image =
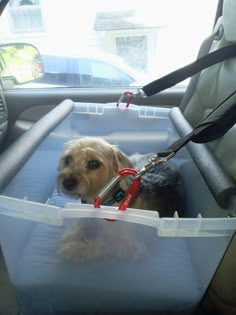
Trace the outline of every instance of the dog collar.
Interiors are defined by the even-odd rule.
[[[119,188],[112,196],[112,197],[108,199],[103,201],[102,204],[107,206],[111,206],[112,205],[116,202],[120,202],[124,197],[125,195],[125,191],[123,189]]]

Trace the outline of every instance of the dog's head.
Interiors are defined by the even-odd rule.
[[[93,203],[95,198],[100,191],[113,177],[117,175],[118,171],[127,167],[132,167],[132,164],[125,154],[120,151],[115,145],[112,145],[100,138],[92,137],[86,137],[78,139],[72,140],[65,144],[65,150],[60,160],[58,170],[59,172],[57,181],[59,190],[71,196],[78,197],[85,200],[89,203]]]

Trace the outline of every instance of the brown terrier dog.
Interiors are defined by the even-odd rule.
[[[135,154],[129,158],[114,145],[110,144],[103,139],[94,137],[85,137],[78,139],[72,140],[67,143],[59,164],[58,187],[59,191],[73,197],[78,198],[87,203],[93,204],[96,197],[104,186],[123,168],[134,168],[138,171],[154,154],[141,155]],[[133,225],[135,224],[120,222],[110,223],[100,219],[96,219],[96,225],[93,219],[80,219],[75,226],[65,232],[63,236],[59,253],[71,260],[81,262],[100,257],[132,257],[136,259],[143,255],[146,251],[145,245],[141,242],[135,236]],[[160,216],[172,216],[175,210],[181,210],[182,206],[182,183],[180,175],[176,168],[172,163],[168,162],[153,168],[143,176],[137,193],[128,207],[140,209],[155,210],[159,212]],[[105,200],[104,204],[118,206],[123,198],[125,192],[130,185],[132,180],[129,176],[125,176],[113,190],[108,200]]]

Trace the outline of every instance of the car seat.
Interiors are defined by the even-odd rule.
[[[192,78],[189,84],[184,97],[180,105],[180,108],[186,120],[194,127],[214,108],[230,95],[236,91],[235,79],[236,71],[236,58],[232,58],[202,71],[201,73]],[[235,235],[206,293],[203,303],[204,307],[214,312],[219,311],[220,313],[229,315],[236,314],[236,252],[236,237]],[[233,0],[224,0],[222,14],[215,26],[213,33],[202,45],[199,55],[214,51],[220,48],[231,45],[236,43],[236,2]],[[236,177],[236,124],[225,135],[219,139],[208,144],[209,149],[218,160],[227,174],[231,177],[235,185]],[[236,216],[236,205],[235,188],[232,192],[231,201],[226,210],[229,216]],[[236,97],[231,97],[232,104],[236,102]]]

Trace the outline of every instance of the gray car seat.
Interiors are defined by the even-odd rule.
[[[232,58],[202,71],[200,74],[192,78],[180,107],[184,116],[193,128],[215,107],[236,90],[236,86],[235,82],[236,76],[236,58]],[[235,236],[211,283],[207,292],[203,303],[206,307],[214,312],[219,311],[220,313],[229,315],[236,314],[236,300],[235,296],[236,288],[236,236]],[[202,49],[206,51],[210,45],[210,52],[214,51],[220,48],[236,43],[236,0],[224,0],[222,15],[217,22],[212,36],[207,41]],[[208,144],[209,148],[220,162],[222,166],[232,179],[236,183],[236,125],[221,138]],[[235,197],[233,197],[232,202],[228,209],[228,215],[236,216],[236,208]],[[235,95],[230,101],[236,103]]]

